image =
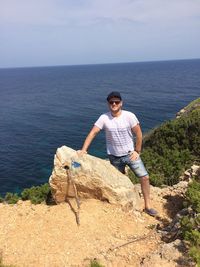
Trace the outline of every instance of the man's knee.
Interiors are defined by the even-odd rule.
[[[149,176],[147,175],[145,176],[144,176],[140,178],[141,180],[141,182],[149,181]]]

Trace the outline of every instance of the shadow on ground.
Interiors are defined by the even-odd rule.
[[[183,205],[184,200],[183,196],[177,195],[167,195],[162,198],[164,198],[168,201],[164,204],[164,207],[166,211],[168,216],[173,219],[178,212],[185,207]]]

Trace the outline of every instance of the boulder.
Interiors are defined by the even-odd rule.
[[[109,161],[105,160],[86,154],[80,157],[75,150],[65,146],[63,146],[57,149],[54,159],[54,168],[50,177],[49,181],[53,197],[56,203],[66,202],[66,198],[75,197],[75,192],[73,184],[75,184],[79,197],[84,198],[93,198],[108,202],[112,204],[118,204],[126,209],[134,208],[139,210],[140,204],[140,199],[138,191],[126,175],[123,174],[110,164]]]

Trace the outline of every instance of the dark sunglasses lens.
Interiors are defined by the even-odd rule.
[[[109,102],[111,105],[115,103],[115,104],[119,104],[120,103],[119,99],[118,101],[109,101]]]

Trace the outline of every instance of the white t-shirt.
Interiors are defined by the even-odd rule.
[[[123,156],[129,154],[127,153],[134,150],[134,148],[133,135],[131,129],[138,124],[139,124],[139,122],[137,118],[133,113],[123,110],[119,117],[113,117],[111,113],[111,112],[106,113],[101,115],[97,121],[95,122],[95,126],[96,126],[101,129],[104,129],[106,134],[106,140],[107,154],[110,154],[116,156]]]

